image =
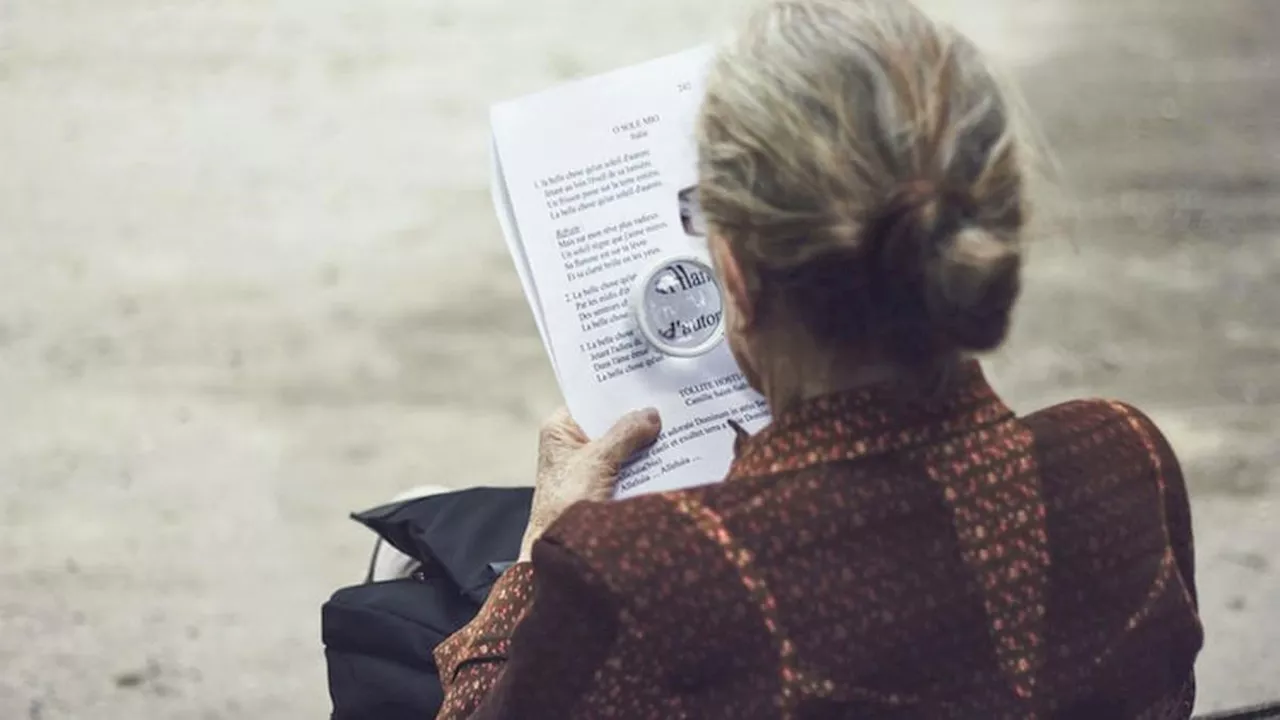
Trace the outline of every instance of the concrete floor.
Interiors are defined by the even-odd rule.
[[[317,718],[328,712],[316,610],[332,589],[359,577],[370,540],[344,516],[416,484],[530,483],[536,420],[556,403],[557,392],[487,201],[486,113],[489,102],[701,42],[739,11],[739,3],[452,0],[285,0],[207,3],[148,0],[0,0],[0,604],[0,719]],[[1164,427],[1183,459],[1194,493],[1202,606],[1210,637],[1200,665],[1202,710],[1280,697],[1280,322],[1280,45],[1280,3],[1273,0],[978,0],[927,3],[960,24],[1014,70],[1063,167],[1043,202],[1025,302],[1013,342],[990,363],[994,383],[1022,410],[1075,395],[1111,395],[1143,405]]]

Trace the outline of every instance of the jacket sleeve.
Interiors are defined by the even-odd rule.
[[[1151,423],[1151,432],[1161,461],[1165,493],[1165,510],[1171,541],[1181,576],[1187,587],[1193,603],[1198,608],[1198,595],[1195,577],[1195,556],[1189,492],[1177,458],[1163,434]]]
[[[447,720],[469,717],[494,684],[506,661],[512,633],[527,611],[534,592],[534,571],[531,563],[519,563],[507,569],[495,583],[482,607],[470,623],[441,643],[433,652],[445,696],[438,719]]]
[[[438,719],[527,718],[532,707],[543,717],[569,717],[573,709],[600,679],[596,671],[604,669],[613,650],[619,627],[619,609],[612,591],[574,552],[545,539],[534,546],[532,563],[513,566],[503,576],[475,620],[440,646],[436,654],[446,698]]]
[[[1188,488],[1175,452],[1158,426],[1142,411],[1130,405],[1119,403],[1120,407],[1133,422],[1152,456],[1164,503],[1164,514],[1170,541],[1179,573],[1189,592],[1193,605],[1198,605],[1198,596],[1195,578],[1195,564],[1193,532]]]
[[[1172,446],[1157,425],[1143,411],[1121,402],[1120,407],[1130,419],[1136,421],[1135,427],[1150,452],[1164,503],[1163,512],[1170,543],[1179,575],[1187,591],[1193,608],[1198,612],[1198,595],[1195,577],[1194,541],[1188,488],[1178,460]],[[1190,670],[1182,686],[1149,710],[1151,717],[1190,718],[1196,701],[1197,687],[1194,670]],[[1198,617],[1194,620],[1201,643],[1203,630]]]

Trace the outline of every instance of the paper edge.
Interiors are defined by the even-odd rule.
[[[671,63],[686,56],[703,55],[708,62],[715,55],[716,47],[715,43],[703,43],[685,49],[626,66],[621,66],[568,80],[543,89],[494,103],[490,110],[491,125],[496,124],[497,116],[506,112],[511,107],[532,103],[545,102],[556,96],[581,90],[597,84],[608,84],[630,74],[641,72],[652,66]]]
[[[523,290],[529,303],[540,338],[546,351],[558,383],[560,379],[559,368],[547,329],[541,301],[514,214],[507,186],[496,135],[490,131],[491,186],[491,198],[503,236]]]

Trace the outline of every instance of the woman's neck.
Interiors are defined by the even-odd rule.
[[[813,398],[903,379],[906,374],[902,368],[892,363],[859,361],[845,353],[813,353],[795,352],[770,359],[766,366],[758,369],[761,391],[775,415]]]

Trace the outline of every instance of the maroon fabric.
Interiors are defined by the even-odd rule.
[[[1194,694],[1193,664],[1203,640],[1196,609],[1191,528],[1186,488],[1173,453],[1153,423],[1130,406],[1104,401],[1077,401],[1018,418],[993,393],[973,363],[943,395],[908,401],[889,386],[824,397],[779,415],[769,428],[740,444],[727,483],[613,503],[581,503],[570,510],[535,548],[533,562],[508,572],[475,622],[436,650],[447,697],[441,718],[1049,718],[1190,717]]]

